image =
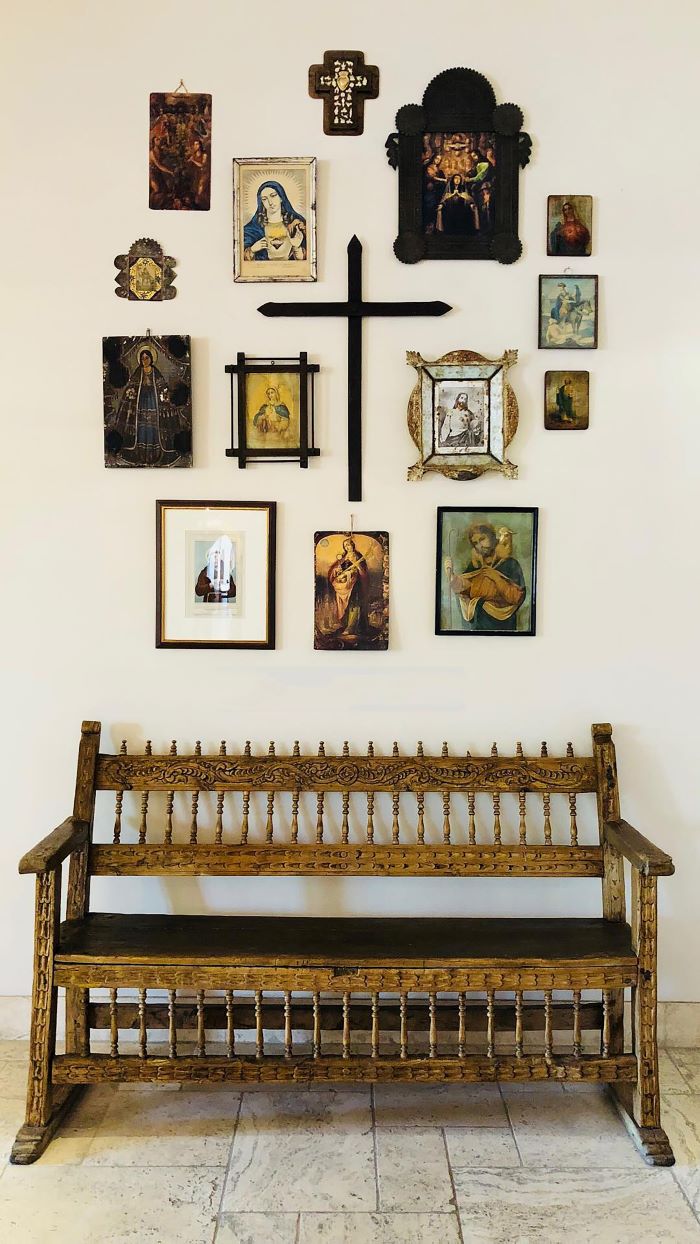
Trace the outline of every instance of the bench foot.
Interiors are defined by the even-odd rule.
[[[80,1085],[71,1087],[55,1089],[51,1113],[46,1123],[42,1125],[23,1124],[17,1134],[11,1153],[10,1162],[16,1165],[25,1165],[32,1164],[40,1157],[66,1117],[84,1093],[86,1085]]]
[[[639,1151],[647,1164],[655,1166],[667,1167],[675,1164],[675,1157],[666,1132],[659,1126],[643,1126],[637,1123],[631,1111],[631,1102],[627,1100],[623,1088],[611,1086],[612,1097],[624,1124]]]

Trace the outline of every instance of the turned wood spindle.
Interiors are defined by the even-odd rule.
[[[317,805],[316,828],[316,842],[319,844],[323,843],[324,827],[323,819],[324,815],[324,793],[320,790],[317,794],[316,805]],[[321,741],[318,748],[318,757],[325,757],[325,743]]]
[[[374,792],[367,792],[367,815],[366,838],[368,844],[373,844],[374,840],[374,809],[375,799]],[[371,740],[368,744],[367,754],[370,759],[374,757],[374,746]]]
[[[123,805],[124,789],[117,791],[115,795],[115,816],[113,836],[113,844],[119,844],[121,840],[122,810]],[[127,753],[127,745],[126,740],[122,740],[119,754],[124,757]]]
[[[110,1035],[110,1057],[115,1058],[119,1057],[118,1038],[118,1021],[117,998],[118,993],[117,989],[110,989],[109,994]]]
[[[169,1059],[175,1059],[177,1055],[177,1038],[176,1015],[176,990],[172,989],[168,991],[168,1023],[169,1045]]]
[[[493,990],[487,990],[487,1057],[492,1060],[495,1055],[495,994]]]
[[[205,1024],[204,991],[197,991],[196,1001],[197,1021],[197,1032],[196,1055],[200,1057],[205,1056],[206,1050]]]
[[[223,841],[223,821],[225,792],[222,789],[217,795],[217,800],[215,830],[215,841],[219,846]],[[226,757],[226,744],[223,739],[220,744],[219,753],[220,757]]]
[[[350,1056],[350,1004],[351,994],[347,991],[343,993],[343,1003],[342,1001],[343,1015],[342,1046],[342,1057],[347,1060]]]
[[[274,835],[274,802],[275,796],[274,791],[269,791],[267,795],[266,824],[266,844],[272,844]],[[268,757],[275,757],[275,746],[274,741],[270,741],[268,749]]]
[[[467,793],[468,811],[468,839],[469,845],[476,845],[476,832],[475,809],[475,792],[471,791]],[[466,754],[467,758],[471,761],[471,752],[468,750]]]
[[[376,992],[371,995],[371,1055],[372,1059],[377,1059],[379,1055],[379,996]]]
[[[432,1059],[436,1058],[438,1053],[437,1034],[436,997],[436,993],[432,992],[429,995],[429,1057]]]
[[[400,993],[400,1058],[405,1060],[408,1056],[408,1036],[407,1013],[407,993]]]
[[[608,1058],[610,1054],[611,1016],[611,991],[605,988],[602,993],[603,1018],[602,1031],[601,1050],[603,1058]]]
[[[284,996],[284,1055],[286,1059],[290,1059],[293,1054],[292,1027],[292,1017],[291,1006],[292,996],[290,991],[285,991]]]
[[[446,846],[450,844],[451,831],[450,818],[450,796],[449,792],[445,791],[442,796],[443,812],[443,842]],[[449,755],[447,742],[443,742],[442,751],[442,757],[445,758]]]
[[[147,835],[147,821],[149,798],[149,793],[147,790],[142,793],[141,800],[141,813],[138,840],[140,845],[146,843]],[[145,756],[152,756],[152,748],[151,741],[147,740],[145,746]]]
[[[226,1035],[227,1057],[233,1058],[235,1053],[234,1001],[233,990],[226,990],[225,995],[226,1019]]]
[[[466,1054],[466,1007],[467,1001],[465,992],[460,992],[458,996],[458,1057],[463,1059]]]
[[[198,837],[198,815],[199,791],[196,790],[192,794],[191,805],[190,844],[196,844]],[[201,757],[201,743],[198,739],[195,744],[195,751],[194,753],[196,757]]]
[[[170,790],[167,795],[166,804],[166,823],[164,837],[164,843],[167,845],[172,845],[173,837],[173,823],[174,801],[175,794],[174,790]],[[177,754],[177,743],[172,739],[169,751],[169,755],[174,758]]]
[[[523,1046],[523,992],[519,989],[515,994],[515,1053],[517,1058],[522,1058],[524,1053]]]
[[[140,987],[138,997],[139,1044],[139,1058],[147,1058],[147,1023],[146,1016],[147,990]]]
[[[399,822],[400,802],[400,794],[397,788],[392,795],[392,844],[400,844],[400,826]],[[397,758],[399,755],[398,743],[394,740],[392,752],[393,757]]]
[[[416,794],[417,804],[417,840],[418,844],[423,845],[425,841],[425,827],[424,820],[425,798],[424,792],[421,790]],[[417,752],[416,759],[421,762],[424,758],[423,744],[421,740],[417,744]]]
[[[526,809],[526,790],[520,790],[518,795],[519,803],[519,844],[523,846],[527,844]],[[522,744],[519,740],[516,745],[516,754],[518,758],[524,759]]]
[[[501,845],[500,797],[500,792],[495,792],[492,797],[494,818],[493,833],[493,841],[496,846]],[[497,745],[494,741],[491,750],[492,757],[498,757],[498,752]]]
[[[544,990],[544,1000],[545,1022],[544,1030],[545,1060],[549,1062],[553,1059],[553,1021],[552,998],[552,990]]]
[[[347,844],[349,840],[349,820],[350,794],[349,790],[342,791],[342,811],[341,834],[341,840],[343,844]],[[342,751],[342,755],[345,759],[350,756],[348,741],[344,741]]]
[[[298,822],[300,791],[298,787],[292,791],[291,806],[291,824],[290,828],[292,845],[298,843],[298,834],[299,826]],[[299,741],[295,740],[292,754],[294,758],[299,758],[300,752]]]
[[[242,810],[241,837],[240,839],[241,845],[246,845],[248,840],[249,826],[249,814],[251,791],[250,789],[245,789],[242,794]],[[249,740],[245,742],[244,751],[244,758],[251,758],[251,745]]]
[[[574,793],[569,795],[570,831],[570,840],[572,846],[578,846],[577,810],[576,805],[576,794]],[[572,758],[574,757],[573,745],[570,741],[567,745],[566,753],[567,757]]]
[[[322,1049],[320,1007],[320,993],[314,992],[312,997],[313,1019],[312,1054],[314,1058],[321,1058]]]
[[[582,1053],[581,1016],[581,990],[573,990],[573,1055],[579,1059]]]
[[[545,845],[552,845],[551,805],[551,795],[549,791],[545,791],[542,796],[543,802],[544,834],[544,839]],[[541,745],[541,757],[546,758],[548,754],[547,742],[543,741]]]
[[[262,1060],[264,1056],[264,1035],[262,1005],[263,1001],[263,994],[261,990],[256,990],[254,1007],[255,1011],[256,1031],[256,1060]]]

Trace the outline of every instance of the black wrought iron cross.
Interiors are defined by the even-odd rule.
[[[257,309],[264,315],[270,317],[322,317],[329,316],[346,318],[348,322],[348,484],[350,501],[362,501],[362,322],[366,316],[441,316],[452,309],[450,304],[441,301],[365,302],[362,298],[362,245],[354,235],[348,245],[348,296],[346,302],[290,303],[267,302]]]
[[[361,135],[364,128],[364,101],[378,97],[379,88],[379,69],[372,65],[365,65],[363,51],[334,50],[324,52],[323,64],[312,65],[309,69],[309,93],[312,98],[323,99],[323,132],[328,135]]]

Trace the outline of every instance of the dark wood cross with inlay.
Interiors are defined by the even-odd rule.
[[[363,51],[338,51],[324,52],[323,64],[312,65],[309,69],[309,93],[312,98],[323,99],[323,126],[325,135],[362,135],[364,127],[364,100],[378,97],[379,87],[379,69],[372,65],[365,65]]]
[[[350,501],[362,501],[362,322],[366,316],[441,316],[452,309],[450,304],[440,301],[369,302],[362,300],[362,245],[354,235],[348,246],[348,296],[346,302],[290,303],[267,302],[257,309],[264,315],[270,317],[322,317],[329,316],[346,318],[348,322],[348,473]]]

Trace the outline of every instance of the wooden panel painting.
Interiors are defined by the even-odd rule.
[[[436,635],[453,635],[473,633],[488,634],[535,635],[535,622],[537,532],[538,510],[516,507],[506,509],[438,507],[436,585]]]
[[[551,430],[574,429],[586,429],[589,425],[589,371],[546,371],[545,376],[545,413],[544,418],[545,428]]]
[[[553,275],[541,275],[539,279],[539,347],[546,349],[597,349],[598,319],[598,276],[568,275],[563,276]]]
[[[210,183],[212,95],[202,93],[174,93],[154,93],[150,94],[149,165],[149,208],[159,210],[178,210],[205,211],[210,209]]]
[[[384,650],[388,648],[389,617],[389,538],[387,532],[344,532],[322,531],[314,535],[315,587],[315,611],[314,648],[318,650]]]
[[[423,220],[425,232],[465,237],[488,236],[493,232],[495,213],[496,160],[494,135],[490,133],[428,133],[423,136]]]
[[[192,426],[190,336],[148,337],[103,337],[103,372],[105,467],[188,467],[192,465]]]
[[[587,256],[591,255],[592,237],[592,197],[588,195],[549,195],[547,207],[547,254],[557,256]]]

